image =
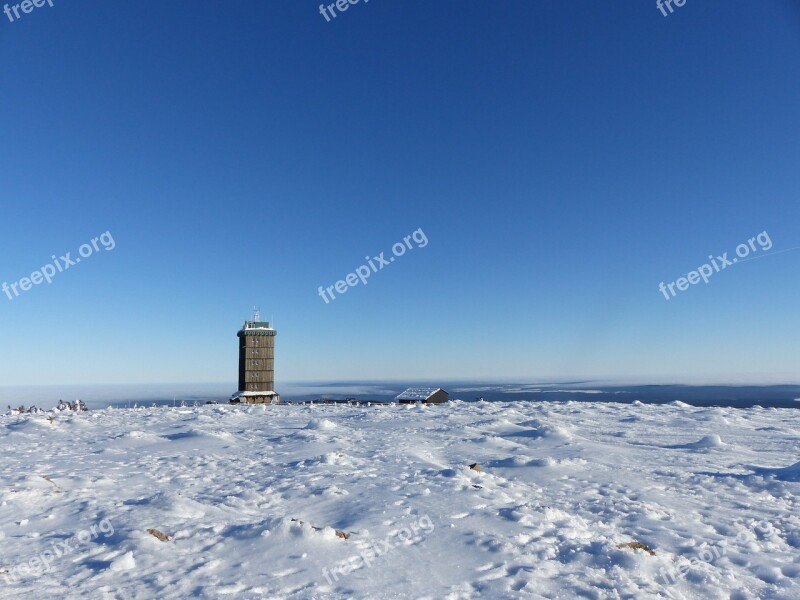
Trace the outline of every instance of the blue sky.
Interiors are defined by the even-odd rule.
[[[1,185],[0,282],[12,283],[109,230],[116,243],[16,297],[0,296],[0,383],[8,385],[236,381],[237,330],[256,304],[277,326],[277,388],[281,381],[608,378],[617,380],[799,382],[800,251],[779,252],[800,244],[800,9],[792,0],[705,2],[691,0],[665,18],[651,1],[596,2],[370,0],[327,22],[307,0],[224,3],[177,1],[159,3],[55,0],[12,22],[0,14]],[[657,284],[677,279],[766,230],[774,246],[763,258],[736,265],[666,301]],[[317,293],[421,227],[428,240],[327,305]]]

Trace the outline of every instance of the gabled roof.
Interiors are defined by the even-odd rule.
[[[415,388],[409,388],[397,396],[396,396],[395,400],[400,400],[425,401],[439,391],[445,391],[440,388],[413,387]]]

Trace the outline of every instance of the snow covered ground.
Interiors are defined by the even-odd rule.
[[[800,410],[695,408],[678,403],[669,405],[455,401],[441,406],[285,406],[116,409],[76,413],[0,416],[0,442],[4,451],[0,472],[0,598],[452,598],[620,598],[798,599],[800,590]],[[656,554],[619,546],[638,541]],[[163,542],[147,531],[151,527],[171,537]]]

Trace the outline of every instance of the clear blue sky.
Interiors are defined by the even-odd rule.
[[[571,377],[800,381],[800,250],[735,265],[667,301],[657,289],[766,230],[776,253],[800,245],[800,5],[793,0],[690,1],[664,18],[653,1],[379,0],[358,3],[328,24],[312,0],[220,2],[53,1],[13,22],[0,13],[0,144],[0,282],[13,282],[108,230],[117,243],[13,299],[0,294],[0,384],[235,381],[238,328],[257,304],[277,325],[277,388],[282,380],[524,379]],[[429,240],[327,305],[317,293],[420,227]]]

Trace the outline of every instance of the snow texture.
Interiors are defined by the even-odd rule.
[[[800,599],[800,410],[696,408],[678,402],[669,405],[455,401],[441,406],[398,405],[363,407],[327,405],[233,406],[125,409],[0,416],[0,439],[5,450],[0,491],[0,598],[182,599],[186,598],[289,599],[381,598],[458,599],[476,598],[705,599]]]

